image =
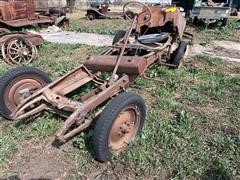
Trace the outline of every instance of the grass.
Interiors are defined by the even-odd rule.
[[[91,21],[88,20],[84,18],[80,18],[82,19],[73,20],[70,25],[70,29],[71,31],[82,32],[91,33],[104,34],[115,35],[118,30],[126,30],[128,27],[129,21],[128,21],[121,19],[99,19]]]
[[[80,10],[70,15],[70,29],[71,31],[80,32],[93,33],[102,34],[115,35],[118,30],[126,30],[128,27],[130,22],[121,18],[120,16],[116,19],[96,19],[92,21],[87,20],[87,19],[85,16],[86,12],[84,10]],[[120,12],[122,11],[118,9],[115,11]]]
[[[235,19],[229,19],[228,25],[224,27],[219,25],[217,26],[210,27],[206,29],[205,27],[197,27],[196,39],[201,40],[203,44],[204,43],[208,44],[210,41],[215,40],[228,40],[233,41],[240,42],[240,23]]]
[[[191,67],[174,71],[165,67],[155,66],[148,70],[147,75],[162,80],[166,83],[162,84],[140,78],[128,89],[140,93],[146,99],[147,103],[151,102],[151,106],[148,106],[148,112],[146,122],[141,137],[130,145],[128,151],[121,155],[114,156],[113,162],[102,169],[100,165],[93,160],[91,153],[91,139],[92,131],[80,134],[74,141],[75,151],[66,152],[73,161],[79,164],[79,171],[87,173],[93,169],[100,169],[103,173],[105,178],[116,178],[120,177],[124,178],[145,179],[149,178],[162,179],[236,179],[240,176],[239,172],[240,156],[239,123],[240,115],[240,94],[239,90],[240,86],[239,65],[227,63],[219,59],[206,56],[196,56],[191,63]],[[3,173],[9,173],[5,166],[12,160],[24,141],[53,136],[60,125],[62,119],[47,113],[45,113],[33,122],[16,126],[14,123],[6,122],[2,123],[0,127],[1,131],[0,138],[0,166],[4,169]],[[61,45],[45,44],[41,47],[40,58],[33,63],[32,66],[39,67],[47,72],[54,79],[62,75],[82,62],[89,54],[101,52],[102,48],[93,47],[82,45]],[[0,75],[12,67],[1,63]]]
[[[24,123],[21,123],[16,125],[12,125],[6,128],[0,135],[0,166],[7,162],[13,153],[17,151],[18,147],[23,141],[33,138],[43,138],[54,134],[59,127],[60,123],[60,119],[53,116],[47,113],[46,114],[40,117],[39,117],[29,126]],[[1,172],[0,175],[1,177]]]
[[[29,65],[41,69],[47,72],[50,76],[54,78],[54,79],[61,76],[67,72],[68,72],[74,68],[75,68],[80,64],[84,62],[88,56],[92,54],[96,54],[100,52],[105,48],[103,47],[96,47],[84,45],[76,44],[78,45],[70,45],[56,44],[46,43],[40,47],[39,56],[40,57]],[[4,61],[0,62],[0,74],[2,74],[12,67],[12,66],[7,65]]]

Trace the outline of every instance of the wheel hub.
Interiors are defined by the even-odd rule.
[[[139,110],[137,107],[133,106],[130,106],[123,109],[114,122],[110,131],[108,143],[110,148],[111,149],[115,151],[120,151],[126,147],[129,143],[129,142],[133,140],[137,134],[137,131],[139,127],[140,123],[140,115]]]
[[[24,79],[19,79],[10,85],[4,95],[5,100],[6,104],[10,110],[14,110],[21,102],[24,99],[28,97],[43,86],[44,82],[43,82],[40,80],[32,78],[28,78]]]
[[[119,134],[122,136],[126,134],[130,133],[131,127],[130,123],[126,122],[124,123],[120,126],[120,130]]]
[[[27,48],[20,48],[18,52],[21,57],[27,57],[29,53]]]

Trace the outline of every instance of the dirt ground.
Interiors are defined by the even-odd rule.
[[[220,40],[216,40],[204,46],[200,44],[193,44],[193,45],[189,47],[189,54],[190,56],[201,55],[210,55],[217,58],[220,58],[227,61],[239,62],[240,64],[240,44],[239,42],[225,41],[227,40],[222,41]]]
[[[40,34],[44,39],[46,41],[53,43],[73,44],[82,44],[98,46],[110,46],[112,43],[113,36],[107,35],[103,35],[91,33],[79,33],[68,31],[63,31],[61,32],[56,32],[44,33],[40,33]]]
[[[194,43],[189,49],[189,55],[193,56],[202,54],[209,55],[229,61],[240,62],[240,43],[238,42],[229,41],[225,40],[215,40],[204,46],[198,43]],[[110,46],[112,42],[113,36],[108,35],[104,35],[89,33],[80,33],[63,31],[63,32],[41,33],[41,34],[46,41],[53,43],[74,44],[82,44],[98,46]]]

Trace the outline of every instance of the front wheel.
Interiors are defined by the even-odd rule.
[[[224,18],[222,21],[222,26],[226,26],[228,23],[228,18]]]
[[[112,44],[113,45],[117,43],[125,36],[126,32],[127,31],[121,30],[120,30],[115,34]]]
[[[133,93],[124,92],[117,96],[109,103],[101,114],[95,125],[93,137],[93,148],[94,154],[97,160],[101,162],[105,162],[110,161],[114,152],[120,152],[124,150],[130,142],[136,138],[140,134],[143,127],[146,114],[146,108],[144,100],[138,95]]]
[[[46,73],[35,68],[29,67],[19,67],[9,71],[0,78],[0,114],[4,117],[8,119],[9,119],[11,114],[26,96],[29,96],[35,92],[51,82],[51,80]]]

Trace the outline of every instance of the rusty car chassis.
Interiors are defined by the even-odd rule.
[[[176,66],[168,61],[172,53],[172,44],[178,42],[182,42],[183,34],[185,25],[185,21],[177,8],[169,10],[163,7],[154,6],[150,7],[138,2],[128,2],[124,7],[124,11],[129,10],[128,6],[136,4],[142,5],[142,12],[136,13],[128,30],[114,45],[107,49],[99,55],[93,55],[88,58],[85,64],[81,65],[72,71],[44,87],[43,79],[35,77],[37,72],[41,71],[35,69],[33,73],[27,72],[29,67],[22,71],[21,68],[15,71],[20,72],[17,76],[9,80],[10,74],[15,74],[13,69],[1,78],[0,87],[1,98],[5,103],[5,107],[8,111],[1,105],[0,110],[2,115],[9,119],[16,120],[22,120],[36,115],[45,110],[50,111],[66,118],[66,119],[56,136],[56,140],[63,143],[70,139],[91,125],[95,123],[93,139],[93,150],[97,160],[104,162],[111,160],[112,153],[121,151],[131,141],[139,134],[143,126],[146,113],[145,104],[141,97],[133,93],[124,92],[124,88],[138,77],[144,74],[148,67],[154,64],[166,64],[172,67]],[[82,88],[87,84],[92,84],[91,90],[73,99],[68,97],[74,92],[84,91]],[[133,33],[136,37],[135,42],[131,43],[130,37]],[[160,38],[155,42],[153,42],[152,36]],[[104,72],[110,74],[107,78],[103,78]],[[181,59],[185,52],[186,46],[181,53]],[[156,31],[160,34],[151,34]],[[179,47],[176,54],[179,56]],[[142,42],[136,42],[139,38]],[[148,45],[149,38],[151,43]],[[7,84],[4,89],[4,84]],[[99,120],[95,121],[96,117]]]

